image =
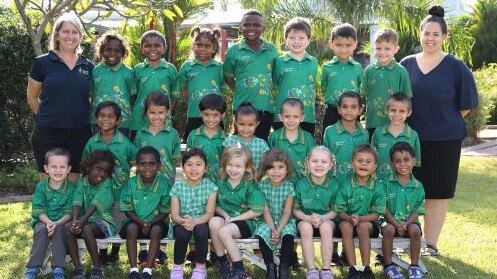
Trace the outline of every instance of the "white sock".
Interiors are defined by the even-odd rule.
[[[138,267],[134,267],[130,269],[130,273],[135,272],[139,272],[139,271]]]
[[[147,274],[152,275],[152,269],[150,268],[144,268],[142,272],[145,273],[149,273]]]
[[[159,247],[162,252],[166,253],[166,247],[161,245],[160,247]]]

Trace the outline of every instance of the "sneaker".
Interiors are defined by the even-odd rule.
[[[249,279],[251,278],[245,270],[233,270],[231,274],[231,275],[230,279]]]
[[[362,273],[362,277],[360,278],[367,279],[375,279],[375,275],[374,274],[369,266],[366,266],[363,271]]]
[[[64,270],[62,268],[58,267],[54,269],[53,274],[53,279],[65,279],[64,274]]]
[[[156,256],[156,260],[159,265],[163,265],[166,261],[167,260],[167,256],[165,252],[159,249]]]
[[[171,271],[170,275],[170,279],[183,279],[184,277],[184,271],[182,267],[176,267],[175,265]]]
[[[377,254],[374,259],[374,266],[383,266],[384,264],[384,259],[382,255],[378,254]]]
[[[320,279],[320,275],[319,272],[315,269],[312,269],[308,270],[306,275],[306,279]]]
[[[424,278],[424,274],[420,267],[419,266],[411,265],[409,268],[409,279],[422,279]]]
[[[141,250],[138,255],[138,261],[140,265],[143,265],[144,262],[146,264],[147,259],[148,255],[148,251],[146,250]]]
[[[29,267],[26,272],[24,278],[25,279],[36,279],[38,272],[38,268],[34,267]]]
[[[319,278],[322,279],[334,279],[334,275],[332,271],[330,270],[320,270],[319,273]]]
[[[85,279],[85,273],[83,269],[81,268],[75,268],[72,273],[71,279]]]
[[[131,272],[128,275],[128,279],[139,279],[140,277],[139,272],[135,271]]]
[[[141,276],[140,278],[143,279],[151,279],[152,277],[152,275],[147,272],[143,272],[142,271]]]
[[[205,268],[195,267],[192,272],[190,279],[206,279],[207,277],[207,272]]]
[[[103,268],[93,268],[91,271],[91,273],[89,279],[103,279],[105,278]]]
[[[361,272],[357,270],[354,266],[350,266],[349,268],[349,272],[346,278],[347,279],[360,279],[361,277]]]
[[[383,269],[383,274],[384,276],[389,279],[405,279],[405,278],[398,270],[395,266],[395,265],[392,264]]]
[[[118,255],[112,254],[108,254],[106,258],[106,264],[108,265],[112,264],[116,264],[119,260],[119,255],[117,254]]]

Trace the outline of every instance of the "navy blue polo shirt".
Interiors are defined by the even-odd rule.
[[[78,128],[90,126],[90,110],[89,95],[90,91],[92,70],[94,66],[92,62],[80,55],[75,67],[71,70],[59,57],[54,51],[49,52],[35,58],[29,74],[32,79],[42,83],[42,87],[40,95],[40,106],[35,120],[37,125],[44,127],[55,128]]]
[[[465,123],[463,118],[460,113],[461,110],[470,110],[474,108],[478,105],[478,96],[474,78],[472,73],[464,62],[449,54],[447,54],[439,64],[432,70],[426,74],[421,71],[417,63],[415,55],[405,57],[400,63],[408,72],[411,83],[412,91],[412,114],[408,119],[408,123],[418,134],[421,141],[443,141],[463,139],[467,134]]]

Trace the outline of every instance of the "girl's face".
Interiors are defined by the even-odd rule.
[[[104,61],[106,65],[110,66],[114,66],[120,63],[121,63],[123,56],[124,51],[122,47],[122,45],[120,41],[115,39],[110,39],[112,40],[108,40],[103,49],[102,56]]]
[[[235,125],[237,129],[238,134],[242,139],[246,140],[250,140],[252,139],[256,129],[259,124],[259,121],[257,121],[257,116],[254,114],[249,114],[245,115],[238,115],[235,120]]]
[[[147,117],[149,121],[151,126],[158,128],[159,127],[163,127],[165,122],[168,111],[166,107],[167,106],[160,106],[151,104],[147,109]]]
[[[357,117],[362,113],[362,108],[359,104],[359,102],[356,98],[344,97],[341,103],[339,107],[338,105],[338,112],[341,117],[343,121],[356,123],[355,122],[357,121]]]
[[[235,181],[237,182],[241,180],[247,170],[246,165],[246,158],[242,157],[232,157],[227,164],[225,168],[226,168],[226,172],[231,181]]]
[[[57,32],[56,39],[59,43],[59,49],[62,50],[70,51],[74,52],[78,47],[80,43],[81,39],[81,35],[79,31],[75,25],[69,22],[64,22],[61,24],[61,28]]]
[[[109,131],[114,130],[117,126],[119,122],[119,120],[114,110],[110,107],[105,107],[101,109],[97,115],[96,119],[96,123],[100,130],[103,131]]]
[[[333,167],[333,163],[330,156],[331,155],[326,152],[313,152],[309,155],[307,163],[307,167],[312,177],[319,179],[321,179],[325,178],[328,173],[332,168]]]
[[[442,33],[442,29],[439,23],[435,22],[427,22],[423,27],[421,31],[420,37],[420,41],[424,52],[430,53],[434,53],[442,51],[442,47],[443,41],[447,35]]]
[[[213,45],[212,41],[207,38],[203,36],[201,36],[198,40],[194,42],[194,44],[193,51],[195,56],[200,62],[205,64],[206,63],[210,60],[215,52],[215,48],[218,47]]]
[[[279,185],[282,183],[286,176],[288,171],[287,167],[285,163],[281,161],[276,161],[272,163],[272,167],[266,171],[267,176],[270,181],[273,185]]]
[[[109,162],[105,161],[101,161],[101,162],[96,163],[91,166],[88,174],[88,178],[91,185],[98,185],[100,184],[110,175],[111,171],[111,165]]]
[[[143,43],[141,46],[141,51],[144,56],[151,62],[159,62],[161,59],[163,54],[164,54],[166,47],[160,38],[156,36],[150,36],[145,38]]]
[[[144,183],[148,184],[152,183],[155,178],[156,175],[160,168],[160,163],[156,161],[156,159],[154,155],[150,153],[145,153],[147,154],[141,154],[138,159],[137,162],[136,170],[137,174],[139,174],[141,178]]]
[[[189,185],[195,185],[199,183],[203,177],[205,173],[206,169],[206,162],[199,156],[193,156],[188,159],[187,159],[183,165],[183,171],[186,180]]]

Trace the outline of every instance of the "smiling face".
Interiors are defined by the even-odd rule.
[[[339,36],[334,39],[329,41],[329,46],[331,50],[333,50],[334,54],[342,61],[346,61],[351,57],[353,56],[354,50],[355,50],[357,46],[357,42],[354,38],[350,37],[343,37]]]
[[[412,170],[416,163],[416,159],[412,157],[410,153],[406,151],[401,151],[397,152],[394,152],[391,163],[393,166],[399,178],[401,178],[409,176],[412,171]]]
[[[67,176],[70,172],[71,168],[69,165],[68,157],[60,155],[53,155],[48,158],[48,163],[44,167],[45,172],[48,174],[50,181],[51,186],[59,186],[65,180]]]
[[[421,31],[420,38],[420,42],[424,52],[429,53],[435,53],[443,51],[442,50],[443,41],[447,35],[442,33],[442,29],[439,23],[435,22],[427,22],[423,27]]]
[[[288,32],[286,39],[285,37],[285,44],[292,54],[296,55],[300,55],[304,54],[310,42],[310,39],[305,31],[293,29]]]
[[[224,113],[222,113],[216,110],[208,109],[206,109],[201,112],[201,117],[205,127],[211,130],[218,129],[219,125],[221,123],[223,116],[224,118]]]
[[[198,39],[198,40],[194,42],[193,51],[196,58],[202,63],[207,63],[212,57],[216,50],[217,46],[213,45],[212,41],[207,38],[208,37],[202,36]]]
[[[300,107],[299,106],[283,105],[281,112],[279,115],[279,117],[282,122],[284,126],[286,131],[293,131],[298,130],[300,124],[304,119],[304,114]]]
[[[312,151],[307,160],[307,167],[314,181],[319,180],[323,180],[331,169],[333,168],[333,162],[331,158],[329,153],[323,152]]]
[[[357,152],[352,160],[352,165],[351,163],[352,168],[354,171],[357,178],[364,178],[368,179],[369,177],[375,173],[377,165],[376,162],[375,157],[373,154],[364,152]]]
[[[144,56],[152,63],[158,63],[161,59],[163,54],[164,54],[166,47],[158,36],[149,36],[145,38],[144,37],[144,41],[141,47],[141,51]]]
[[[232,157],[227,163],[225,169],[226,167],[226,172],[229,178],[233,185],[234,186],[238,184],[240,182],[244,175],[247,171],[247,159],[241,156],[236,156],[238,157]]]
[[[246,41],[253,42],[259,40],[261,35],[265,30],[265,27],[263,18],[258,15],[252,15],[251,14],[243,16],[240,26],[240,30],[246,40]]]
[[[160,106],[152,104],[148,106],[146,114],[151,126],[155,128],[162,128],[164,125],[167,115],[168,111],[166,106]]]
[[[105,161],[101,161],[101,162],[96,163],[91,166],[88,173],[88,179],[91,185],[95,186],[101,184],[111,173],[111,165],[109,162]]]
[[[245,115],[238,115],[235,120],[235,124],[239,137],[243,139],[244,140],[251,140],[253,137],[256,129],[259,124],[259,121],[257,121],[257,116],[254,114],[247,114]]]
[[[280,185],[286,177],[288,172],[287,166],[286,166],[285,162],[279,161],[274,161],[272,164],[271,168],[266,171],[267,176],[270,182],[274,185]]]
[[[114,110],[110,107],[103,107],[98,113],[96,117],[96,123],[99,128],[99,130],[104,132],[109,131],[115,130],[119,122],[119,119],[116,114]]]
[[[405,123],[406,119],[411,115],[411,110],[408,104],[409,103],[393,100],[389,100],[388,102],[387,109],[387,113],[390,123],[396,125],[400,125],[404,123]]]
[[[106,65],[110,66],[114,66],[120,63],[121,63],[123,56],[124,52],[123,47],[120,41],[115,39],[110,39],[112,40],[108,40],[104,47],[102,52],[101,55],[103,58]]]
[[[375,42],[375,56],[378,61],[381,65],[386,65],[393,59],[395,54],[399,51],[399,47],[397,44],[392,41],[378,41],[380,42]]]
[[[362,113],[362,109],[363,109],[359,104],[359,102],[357,98],[347,97],[343,97],[341,103],[338,107],[338,112],[342,119],[342,121],[355,123],[357,121],[357,117]]]
[[[186,180],[189,185],[195,185],[199,183],[203,177],[205,173],[206,169],[206,162],[199,156],[193,156],[188,159],[187,159],[183,165],[183,170]]]
[[[59,49],[66,51],[75,52],[79,45],[81,41],[82,37],[77,27],[73,24],[69,22],[63,22],[55,37],[59,44]]]
[[[139,174],[143,182],[148,185],[152,183],[154,181],[155,177],[161,166],[160,167],[160,162],[157,161],[155,156],[151,153],[144,153],[139,156],[137,160],[136,172]]]

